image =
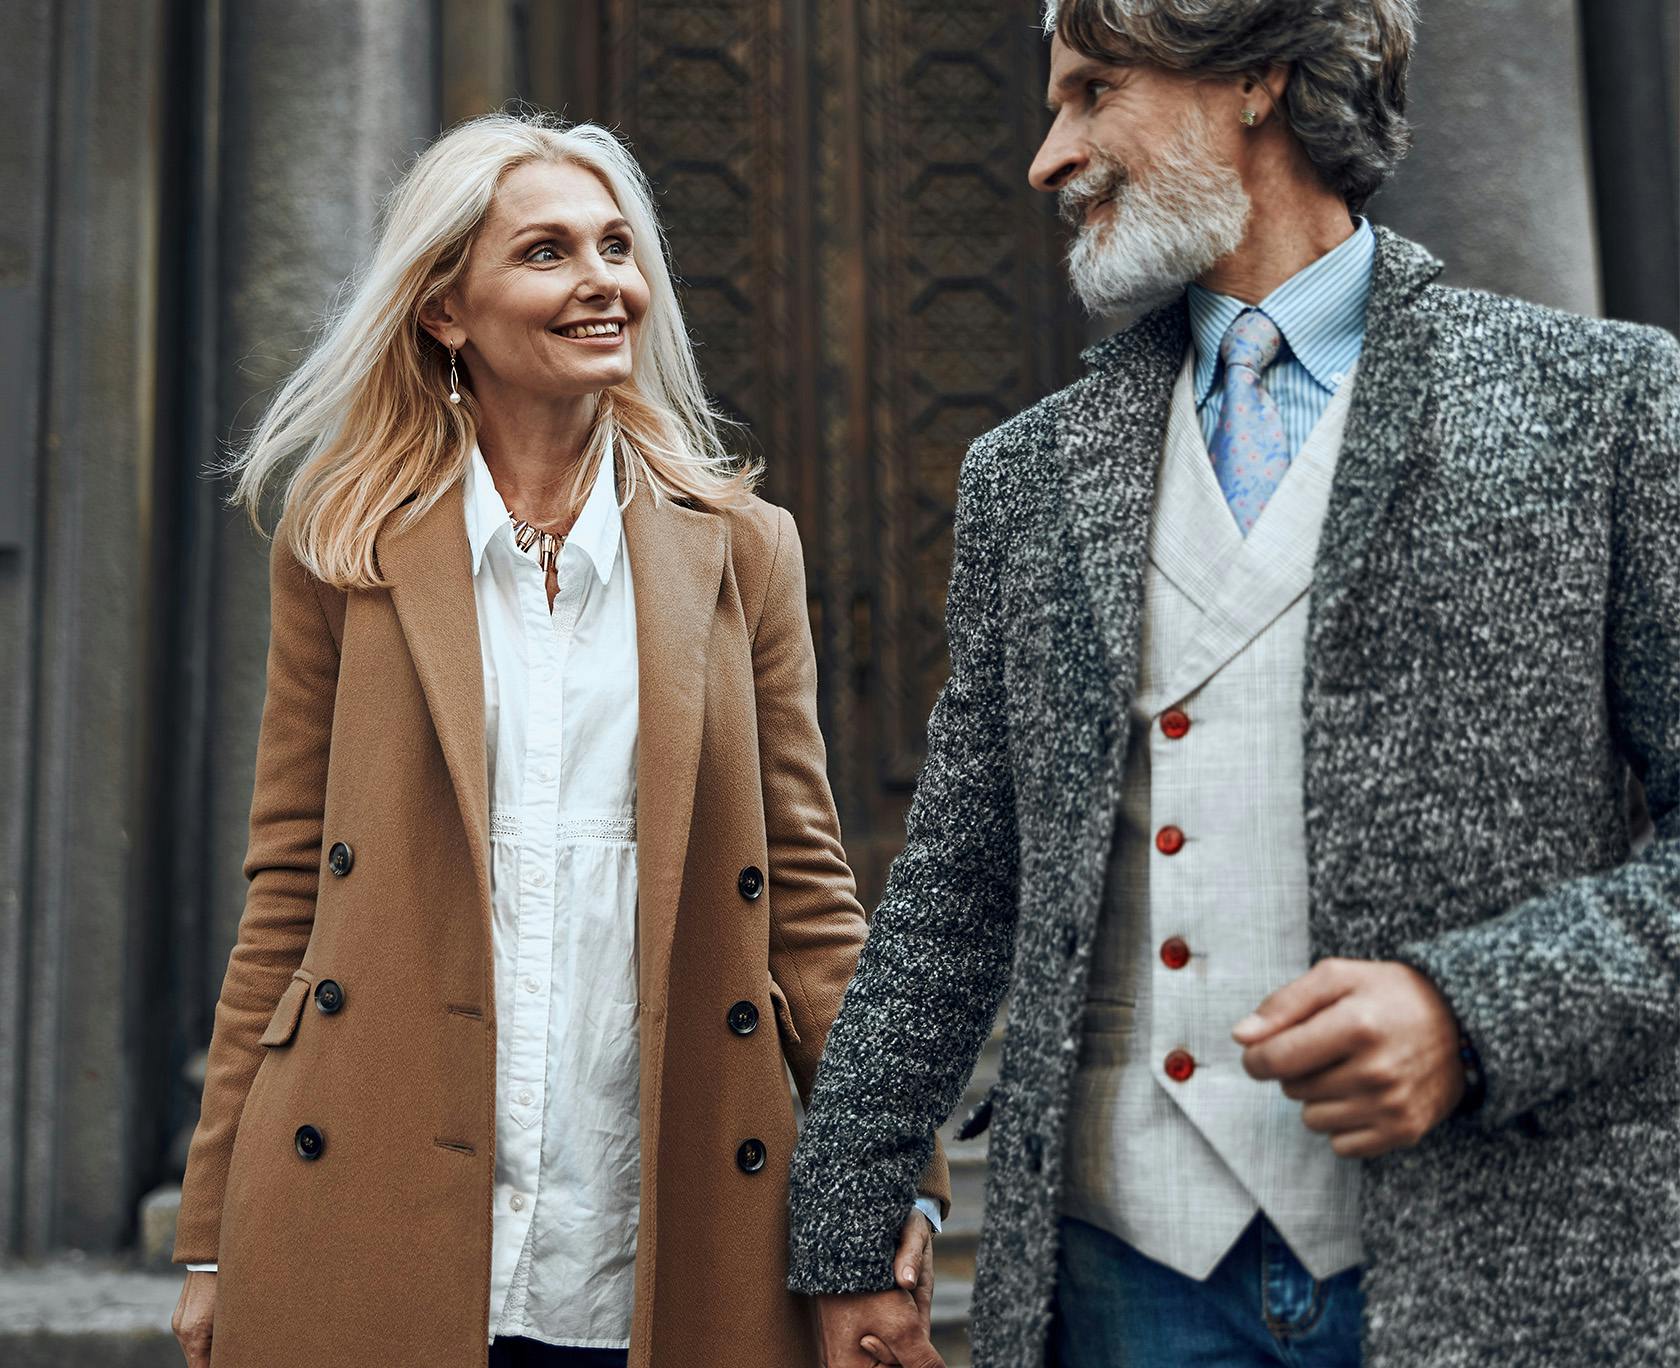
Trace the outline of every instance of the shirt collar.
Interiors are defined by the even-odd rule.
[[[612,445],[609,439],[585,505],[567,538],[567,545],[575,545],[589,557],[603,586],[609,582],[621,542],[622,522],[617,498]],[[509,510],[494,483],[479,447],[474,443],[468,464],[464,504],[473,575],[479,574],[486,548],[498,534],[505,534],[508,549],[519,555],[513,541]]]
[[[1281,284],[1256,306],[1277,325],[1291,353],[1321,388],[1332,393],[1360,354],[1376,239],[1367,219],[1361,217],[1352,236]],[[1195,392],[1198,409],[1209,399],[1219,371],[1219,345],[1229,327],[1249,304],[1192,284],[1187,292],[1195,355]]]

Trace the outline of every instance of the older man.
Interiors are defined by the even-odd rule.
[[[792,1286],[821,1294],[829,1366],[935,1363],[888,1263],[937,1126],[955,1105],[1006,988],[1012,1000],[1000,1082],[969,1128],[990,1127],[990,1180],[973,1310],[976,1368],[1040,1363],[1048,1345],[1062,1365],[1541,1365],[1680,1364],[1680,350],[1669,335],[1437,285],[1430,254],[1357,216],[1405,149],[1404,88],[1414,17],[1406,0],[1063,0],[1050,11],[1052,127],[1029,175],[1078,225],[1071,276],[1091,307],[1166,303],[1087,354],[1088,376],[978,440],[962,467],[947,618],[951,663],[901,854],[824,1060],[793,1176]],[[1657,835],[1635,855],[1624,802],[1629,768],[1643,779]]]

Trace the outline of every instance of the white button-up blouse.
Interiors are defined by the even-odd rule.
[[[489,1333],[573,1346],[625,1347],[629,1339],[639,1201],[639,1079],[635,798],[638,698],[634,595],[609,452],[560,555],[552,613],[535,553],[516,548],[507,509],[476,446],[466,475],[465,506],[482,657],[489,776],[494,970],[497,1012],[496,1155]]]

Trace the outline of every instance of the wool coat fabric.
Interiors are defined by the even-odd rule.
[[[375,545],[386,588],[342,592],[316,581],[292,556],[283,525],[272,546],[272,634],[247,857],[248,898],[216,1011],[202,1110],[184,1179],[176,1262],[219,1261],[213,1355],[227,1368],[289,1368],[304,1361],[386,1368],[487,1363],[495,1123],[495,1040],[482,669],[460,482],[406,527],[388,519]],[[718,514],[653,500],[644,482],[623,514],[636,595],[639,666],[638,839],[642,1182],[630,1364],[650,1368],[719,1362],[777,1368],[816,1363],[809,1302],[786,1291],[786,1174],[797,1131],[787,1066],[805,1093],[865,933],[827,782],[800,544],[791,516],[762,502]],[[935,1155],[921,1187],[948,1203],[943,1158]],[[316,1158],[301,1155],[296,1136],[310,1125],[323,1140]],[[731,1029],[733,1005],[757,1008],[755,1029]]]
[[[1419,247],[1380,229],[1362,357],[1315,568],[1301,709],[1312,953],[1410,962],[1437,983],[1481,1054],[1489,1090],[1478,1115],[1447,1120],[1418,1145],[1366,1164],[1362,1204],[1368,1368],[1680,1364],[1680,349],[1668,334],[1433,284],[1440,264]],[[1067,1099],[1124,759],[1126,708],[1137,677],[1145,538],[1172,382],[1190,339],[1181,302],[1089,351],[1089,375],[978,440],[962,467],[947,619],[952,671],[929,724],[929,749],[898,861],[825,1055],[793,1172],[792,1285],[803,1290],[886,1287],[893,1220],[965,1083],[1006,988],[1011,1000],[999,1082],[971,1130],[990,1120],[990,1170],[971,1331],[976,1368],[1040,1364],[1050,1318]],[[1656,838],[1634,853],[1625,802],[1628,767],[1643,779]]]

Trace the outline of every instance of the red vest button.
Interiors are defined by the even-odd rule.
[[[1191,957],[1191,952],[1187,944],[1182,938],[1175,936],[1166,940],[1159,949],[1162,962],[1171,970],[1180,970],[1187,965]]]
[[[1176,854],[1183,846],[1185,842],[1184,833],[1175,826],[1168,825],[1160,829],[1156,835],[1155,842],[1157,849],[1162,853],[1170,856]]]
[[[1168,1077],[1176,1082],[1183,1083],[1193,1075],[1196,1066],[1193,1057],[1185,1050],[1175,1049],[1167,1055],[1164,1066]]]
[[[1171,708],[1164,713],[1160,720],[1160,726],[1163,733],[1167,738],[1175,740],[1180,739],[1190,730],[1191,722],[1187,714],[1177,708]]]

